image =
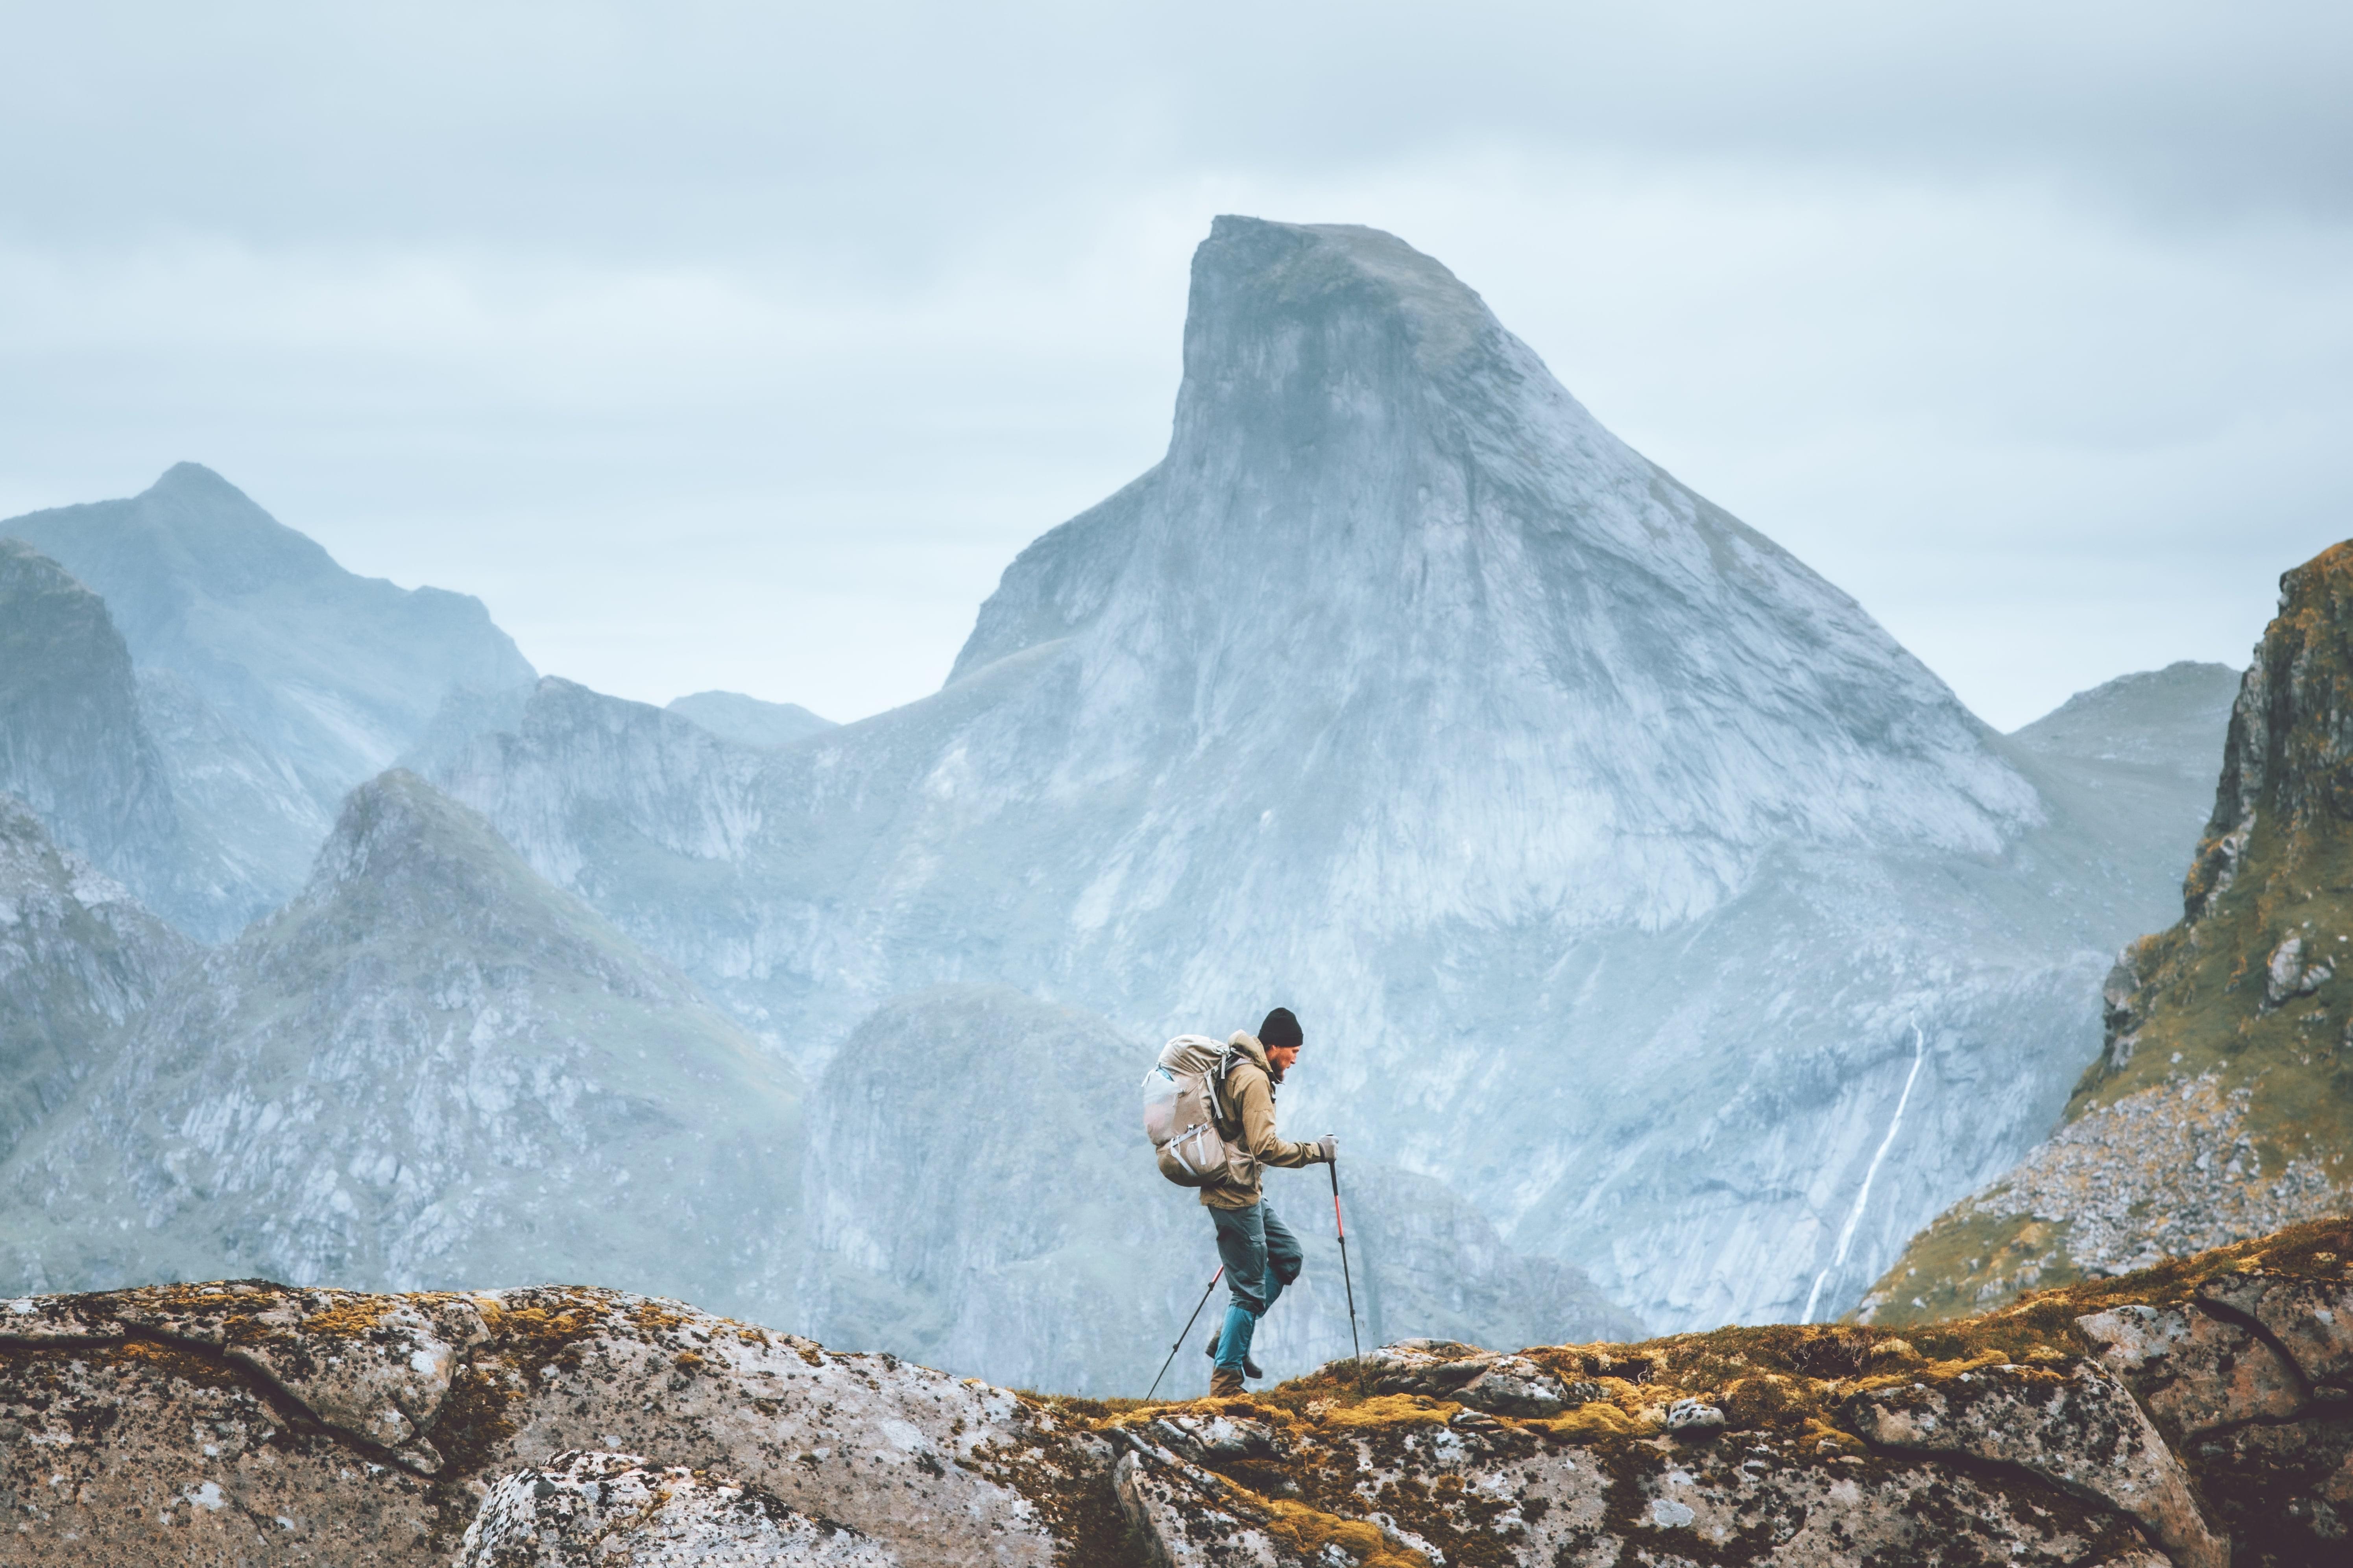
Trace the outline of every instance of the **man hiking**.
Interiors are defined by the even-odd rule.
[[[1208,1347],[1214,1364],[1210,1392],[1213,1396],[1241,1394],[1246,1375],[1261,1375],[1249,1352],[1257,1321],[1300,1273],[1303,1257],[1297,1240],[1263,1201],[1260,1179],[1261,1167],[1297,1168],[1335,1160],[1335,1141],[1329,1134],[1315,1142],[1287,1142],[1277,1137],[1273,1090],[1298,1058],[1303,1041],[1302,1027],[1289,1008],[1277,1006],[1266,1016],[1257,1034],[1237,1033],[1229,1038],[1236,1058],[1223,1086],[1225,1101],[1238,1125],[1238,1133],[1219,1129],[1235,1147],[1224,1179],[1201,1188],[1200,1202],[1210,1211],[1230,1300],[1222,1327]]]

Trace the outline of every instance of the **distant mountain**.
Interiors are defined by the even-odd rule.
[[[1143,1394],[1217,1264],[1210,1224],[1194,1194],[1160,1178],[1143,1138],[1134,1087],[1157,1049],[1124,1038],[1101,1019],[997,986],[941,986],[881,1007],[835,1056],[812,1101],[809,1185],[813,1243],[803,1321],[829,1345],[888,1351],[929,1364],[1029,1386],[1093,1394]],[[1343,1152],[1354,1279],[1367,1348],[1389,1337],[1430,1336],[1485,1343],[1633,1337],[1640,1327],[1568,1264],[1514,1254],[1471,1207],[1439,1184]],[[1309,1249],[1302,1283],[1270,1316],[1254,1352],[1274,1378],[1303,1373],[1351,1349],[1326,1173],[1270,1173],[1268,1196]],[[1165,1386],[1193,1394],[1206,1384],[1206,1312]]]
[[[746,745],[770,750],[837,727],[834,723],[796,704],[769,702],[734,692],[710,690],[678,698],[668,704],[668,710],[697,723],[723,738]]]
[[[35,814],[13,795],[0,795],[0,1160],[68,1099],[106,1059],[106,1038],[146,1006],[164,983],[195,956],[195,946],[141,908],[123,888],[72,852],[57,847]],[[7,568],[5,546],[0,546],[0,572]],[[0,615],[0,637],[12,624]]]
[[[542,882],[470,812],[397,771],[354,790],[296,901],[185,971],[111,1041],[109,1058],[0,1165],[0,1289],[84,1289],[120,1281],[268,1275],[283,1280],[416,1288],[589,1280],[724,1303],[729,1310],[780,1321],[799,1251],[800,1093],[794,1072],[575,900]]]
[[[2096,984],[2116,943],[2163,915],[2172,859],[2067,760],[1992,733],[1845,595],[1609,435],[1445,268],[1377,230],[1220,218],[1196,256],[1175,426],[1167,457],[1113,497],[1035,542],[1008,570],[939,694],[765,754],[692,735],[676,716],[544,681],[519,719],[429,764],[530,858],[815,1068],[881,1002],[939,982],[997,981],[1100,1014],[1134,1038],[1249,1023],[1277,999],[1299,1010],[1321,1059],[1296,1108],[1369,1154],[1445,1181],[1528,1250],[1583,1263],[1605,1291],[1661,1329],[1843,1311],[1927,1215],[2005,1167],[2051,1124],[2097,1033]]]
[[[2252,1238],[2298,1220],[2344,1213],[2353,1203],[2353,543],[2341,543],[2282,576],[2282,602],[2230,709],[2212,813],[2189,858],[2179,923],[2126,947],[2105,984],[2105,1047],[2082,1079],[2055,1133],[1989,1185],[1946,1211],[1913,1239],[1864,1300],[1863,1313],[1879,1323],[1914,1323],[1986,1309],[2031,1289],[2149,1267],[2166,1258]],[[2143,715],[2116,744],[2100,742],[2096,704],[2080,697],[2032,728],[2080,755],[2158,771],[2171,736],[2207,732],[2213,667],[2179,666],[2086,695]],[[2179,728],[2163,718],[2169,703],[2194,691]]]
[[[57,563],[21,542],[0,538],[0,786],[37,812],[58,843],[90,859],[161,904],[174,902],[184,858],[180,824],[160,752],[142,722],[131,658],[102,602]]]
[[[2160,670],[2128,674],[2071,698],[2060,708],[2008,736],[2004,751],[2059,812],[2097,826],[2105,858],[2123,864],[2123,879],[2141,888],[2168,887],[2179,865],[2194,846],[2211,806],[2216,763],[2240,676],[2227,666],[2182,661]]]
[[[164,763],[164,773],[185,838],[178,879],[197,884],[158,906],[195,936],[224,941],[286,901],[302,884],[317,848],[332,826],[333,815],[286,758],[273,753],[228,722],[180,676],[158,666],[137,671],[138,712]]]
[[[427,587],[411,591],[347,573],[316,542],[281,524],[210,469],[182,462],[137,497],[39,511],[0,521],[0,536],[30,542],[101,599],[138,671],[141,702],[191,837],[221,863],[184,868],[191,884],[220,884],[214,911],[158,898],[157,909],[198,935],[224,936],[294,893],[346,790],[386,767],[416,742],[453,690],[491,691],[527,684],[535,674],[476,599]]]
[[[2242,673],[2224,664],[2179,661],[2157,670],[2125,675],[2073,696],[2052,712],[2011,732],[2010,740],[2039,756],[2092,764],[2153,770],[2205,789],[2211,785],[2215,756],[2228,724]]]

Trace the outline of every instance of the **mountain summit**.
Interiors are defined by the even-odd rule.
[[[1133,1037],[1244,1026],[1282,1000],[1307,1021],[1309,1053],[1284,1113],[1468,1194],[1524,1249],[1567,1258],[1657,1328],[1843,1309],[1934,1207],[1996,1173],[2051,1123],[2096,1035],[2096,982],[2116,942],[2158,916],[2167,870],[2037,784],[2045,764],[1992,733],[1845,595],[1612,437],[1446,268],[1377,230],[1221,217],[1196,254],[1174,432],[1166,458],[1109,500],[1039,538],[1009,566],[939,693],[765,754],[723,745],[672,715],[545,681],[519,721],[430,764],[533,860],[816,1066],[881,1001],[940,982],[993,981],[1103,1014]]]
[[[2034,789],[1983,744],[1983,731],[1945,688],[1843,594],[1610,436],[1446,268],[1377,230],[1221,217],[1197,255],[1173,440],[1165,461],[1110,500],[1039,540],[1011,565],[956,663],[952,685],[1022,652],[1054,647],[1075,693],[1051,742],[1059,778],[1113,780],[1135,795],[1139,826],[1079,899],[1137,909],[1213,903],[1240,924],[1249,900],[1311,900],[1362,933],[1422,926],[1428,920],[1670,922],[1706,912],[1746,884],[1768,846],[1903,842],[1989,854],[2040,813]],[[1264,854],[1269,837],[1315,841],[1313,858]],[[1153,821],[1185,822],[1181,838],[1149,829]]]
[[[0,534],[32,542],[102,597],[139,667],[170,669],[253,740],[287,757],[332,807],[351,786],[382,770],[419,733],[453,686],[492,691],[529,681],[534,672],[475,598],[428,586],[412,590],[348,573],[316,542],[283,524],[212,469],[183,461],[136,497],[37,511],[0,521]]]

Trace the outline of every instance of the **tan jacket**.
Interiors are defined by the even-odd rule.
[[[1234,1161],[1247,1173],[1245,1177],[1201,1188],[1202,1205],[1229,1210],[1245,1209],[1261,1201],[1260,1173],[1262,1167],[1295,1168],[1321,1162],[1321,1149],[1314,1143],[1286,1142],[1277,1136],[1271,1067],[1262,1044],[1254,1037],[1239,1031],[1228,1042],[1240,1055],[1226,1081],[1224,1100],[1228,1108],[1238,1108],[1241,1131],[1240,1147],[1248,1151],[1248,1161]]]

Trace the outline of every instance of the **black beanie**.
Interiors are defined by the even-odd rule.
[[[1261,1043],[1268,1050],[1300,1047],[1303,1043],[1303,1031],[1294,1015],[1287,1007],[1276,1006],[1266,1016],[1257,1033]]]

